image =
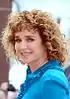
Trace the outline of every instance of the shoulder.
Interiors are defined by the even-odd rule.
[[[48,69],[44,74],[41,79],[42,79],[43,83],[45,83],[47,81],[52,81],[58,84],[58,85],[62,85],[61,86],[66,88],[67,90],[69,86],[68,85],[68,81],[63,71],[61,71],[57,69]]]
[[[41,87],[42,89],[41,94],[42,92],[42,97],[45,97],[41,99],[70,99],[68,98],[69,96],[69,88],[67,79],[64,73],[65,72],[60,71],[56,69],[50,69],[48,70],[44,73],[44,74],[41,79]]]

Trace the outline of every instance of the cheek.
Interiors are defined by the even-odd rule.
[[[32,47],[35,53],[39,54],[40,53],[44,50],[43,46],[40,44],[38,43],[32,46]]]
[[[43,53],[45,52],[45,47],[41,44],[40,43],[37,47],[38,52],[42,54]]]
[[[35,51],[37,51],[41,50],[41,49],[43,45],[42,46],[41,42],[35,42],[29,46]]]

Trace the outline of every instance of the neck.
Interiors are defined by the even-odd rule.
[[[39,68],[43,65],[48,62],[48,59],[47,58],[43,58],[45,59],[36,60],[30,63],[29,65],[30,67],[32,72],[33,72]]]

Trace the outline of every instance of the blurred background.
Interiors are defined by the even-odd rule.
[[[1,37],[1,32],[3,29],[7,21],[8,14],[11,12],[14,12],[26,10],[36,9],[34,8],[39,9],[40,9],[44,11],[50,12],[53,16],[56,21],[59,25],[60,29],[62,33],[66,38],[68,46],[67,45],[68,51],[68,59],[65,64],[65,68],[67,76],[70,72],[69,68],[70,62],[70,42],[69,44],[70,38],[70,10],[69,12],[70,8],[70,0],[0,0],[0,35]],[[3,48],[2,47],[0,42],[0,83],[4,82],[8,82],[8,81],[15,86],[16,82],[18,82],[16,88],[19,88],[19,85],[25,80],[26,72],[25,74],[26,68],[26,66],[23,66],[25,67],[21,69],[23,70],[22,72],[24,73],[19,73],[22,71],[17,68],[20,68],[21,66],[21,64],[17,62],[14,58],[12,59],[10,59],[9,63],[6,59]],[[23,80],[20,78],[19,77],[22,77],[22,76],[19,75],[23,75],[23,76]],[[16,66],[19,65],[20,67]],[[18,76],[18,78],[16,77]]]

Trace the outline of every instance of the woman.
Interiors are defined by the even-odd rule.
[[[22,64],[26,63],[28,64],[27,77],[24,84],[21,85],[20,91],[18,96],[17,99],[69,99],[69,93],[68,82],[63,70],[62,67],[63,66],[66,59],[67,53],[67,52],[64,39],[62,36],[57,24],[55,22],[49,14],[45,12],[43,12],[39,10],[35,10],[31,11],[27,11],[15,13],[12,13],[9,17],[8,22],[3,32],[2,43],[6,52],[6,54],[10,59],[10,57],[14,57],[20,61]]]

